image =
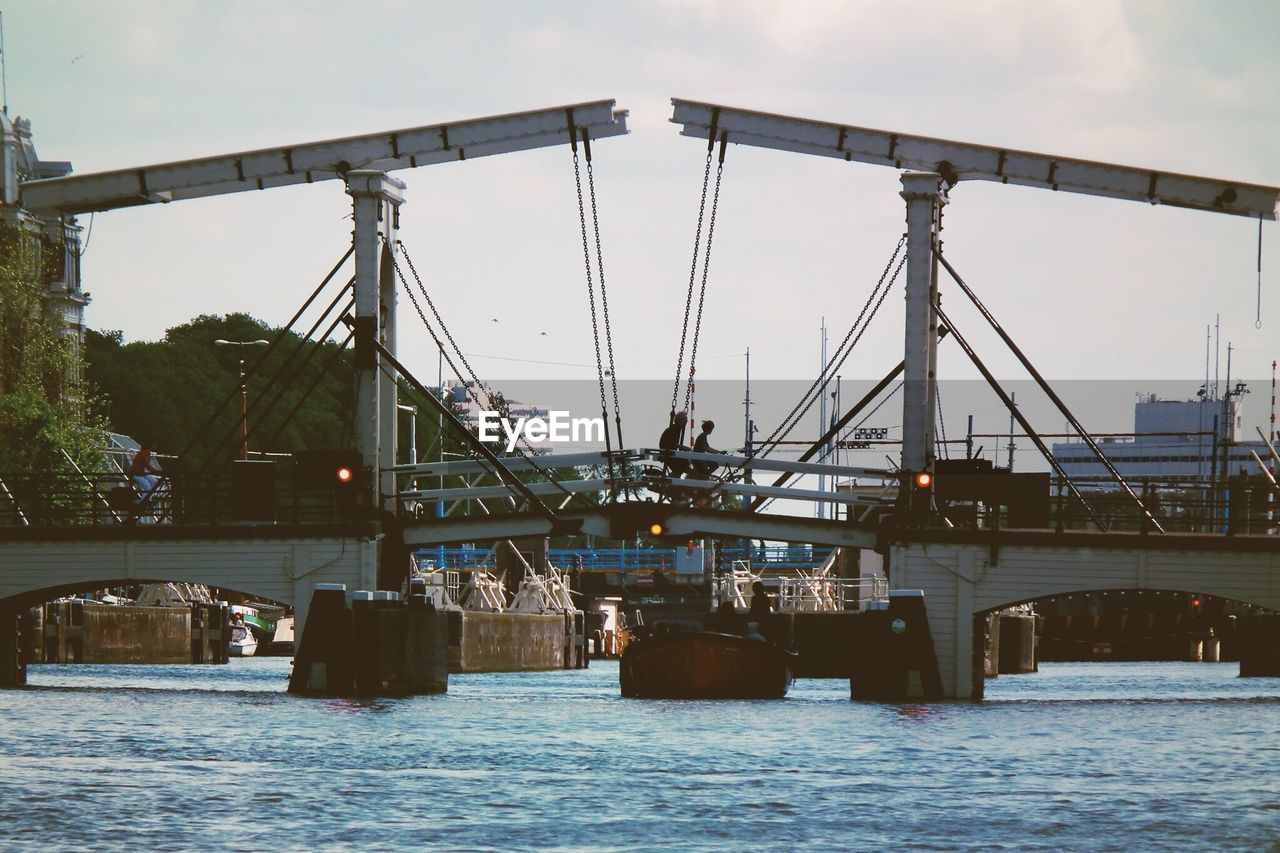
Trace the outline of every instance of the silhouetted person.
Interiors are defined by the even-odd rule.
[[[665,451],[688,451],[690,448],[682,443],[688,419],[686,412],[680,412],[675,415],[671,424],[661,435],[659,443],[659,449]],[[670,475],[674,479],[681,477],[690,470],[690,464],[687,460],[670,458],[664,461]]]
[[[703,422],[701,430],[694,443],[693,450],[700,453],[720,454],[725,453],[710,446],[709,437],[715,426],[714,421],[708,420]],[[694,479],[706,479],[720,466],[716,463],[699,461],[692,464],[692,475]]]
[[[739,619],[732,601],[726,600],[719,603],[715,616],[715,630],[728,634],[738,633],[740,629]]]
[[[764,639],[762,632],[772,613],[772,607],[770,597],[761,581],[755,581],[752,586],[752,596],[747,618],[748,624],[748,636]]]

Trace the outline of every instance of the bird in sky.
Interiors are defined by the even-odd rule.
[[[82,55],[78,55],[71,60],[71,64],[73,64],[79,60],[79,59],[84,58],[85,55],[81,54]]]

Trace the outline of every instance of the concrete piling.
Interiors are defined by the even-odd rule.
[[[446,692],[448,679],[448,625],[446,614],[437,612],[422,595],[411,596],[409,602],[401,602],[397,593],[356,591],[351,594],[351,607],[347,606],[345,586],[337,584],[320,584],[313,595],[310,613],[295,659],[288,690],[294,693],[333,696],[398,696]]]
[[[1035,617],[1030,614],[1003,614],[998,617],[999,642],[998,650],[995,654],[998,665],[998,672],[1002,674],[1019,674],[1035,672],[1037,668],[1035,649]]]
[[[886,610],[868,612],[856,623],[857,643],[850,681],[851,699],[878,701],[900,701],[917,697],[932,701],[944,698],[938,663],[928,622],[923,592],[919,590],[897,590],[891,593]]]

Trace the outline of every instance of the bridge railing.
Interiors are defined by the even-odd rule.
[[[1133,488],[1167,531],[1189,533],[1275,534],[1280,510],[1274,490],[1259,478],[1241,478],[1231,477],[1214,487],[1201,481],[1155,480],[1130,482]],[[1077,480],[1077,485],[1110,529],[1120,531],[1143,530],[1144,520],[1135,504],[1108,481]],[[1066,529],[1093,528],[1088,515],[1080,504],[1056,490],[1051,500],[1051,526]]]
[[[547,557],[551,564],[562,570],[605,571],[674,571],[676,564],[676,549],[653,548],[649,549],[566,548],[547,550]],[[437,547],[421,549],[414,553],[420,567],[454,569],[495,568],[495,556],[492,549],[478,548],[451,548]]]
[[[0,527],[114,526],[164,524],[213,524],[254,522],[303,523],[331,523],[360,520],[368,516],[367,510],[336,490],[300,487],[291,464],[281,464],[269,484],[252,490],[238,483],[230,470],[208,474],[166,473],[150,492],[144,492],[118,472],[0,474]]]
[[[803,571],[808,572],[820,567],[830,555],[833,549],[829,547],[785,546],[757,546],[749,548],[729,547],[717,549],[717,560],[723,566],[728,567],[739,561],[747,561],[755,574],[767,573]]]

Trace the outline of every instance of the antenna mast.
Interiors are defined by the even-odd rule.
[[[3,99],[2,109],[4,114],[8,115],[7,98],[7,77],[5,71],[4,42],[3,29],[3,14],[0,10],[0,95]]]

